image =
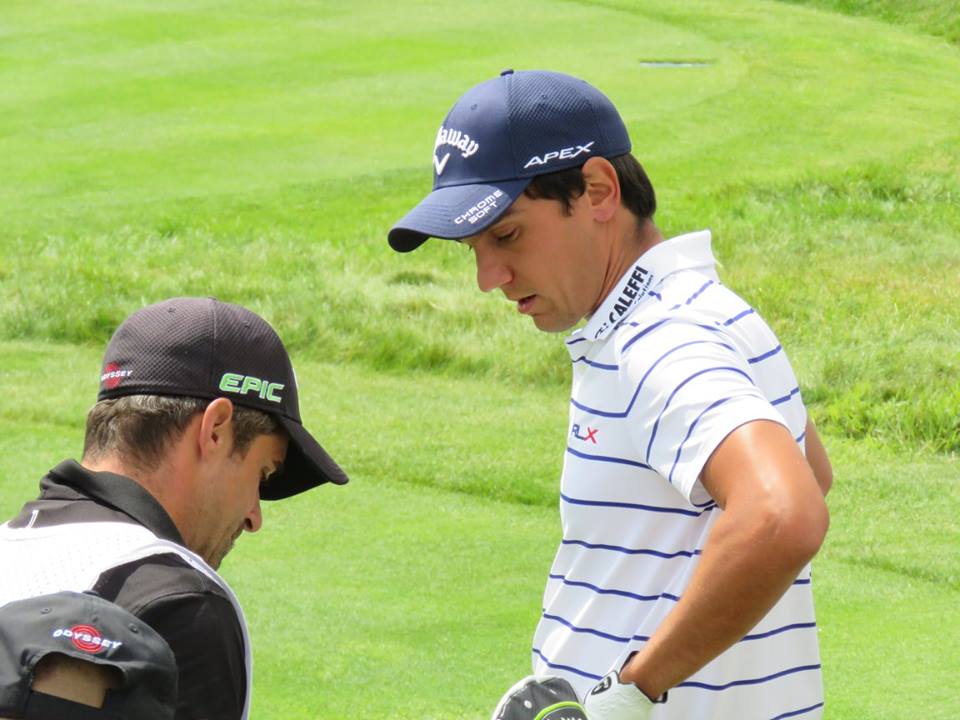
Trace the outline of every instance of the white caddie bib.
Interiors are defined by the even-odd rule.
[[[247,720],[252,686],[252,656],[245,618],[237,597],[224,579],[198,555],[176,543],[159,538],[143,526],[120,522],[83,522],[36,528],[11,528],[6,524],[0,525],[0,566],[2,573],[0,584],[0,605],[37,596],[64,591],[84,592],[91,589],[101,575],[109,569],[155,555],[174,553],[196,570],[211,579],[223,589],[235,610],[243,636],[246,674],[246,689],[242,719]]]

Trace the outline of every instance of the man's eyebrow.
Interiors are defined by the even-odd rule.
[[[520,211],[516,210],[512,205],[493,223],[487,228],[488,233],[504,223],[510,221],[516,218],[516,216],[520,214]]]

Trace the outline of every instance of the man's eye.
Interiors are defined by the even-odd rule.
[[[513,240],[516,235],[516,231],[511,231],[501,235],[494,235],[495,240],[499,243],[505,243]]]

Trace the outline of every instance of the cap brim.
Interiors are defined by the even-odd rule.
[[[431,237],[446,239],[461,239],[481,232],[494,223],[526,189],[532,178],[506,181],[444,187],[434,190],[393,227],[388,234],[388,242],[393,249],[399,252],[413,251]]]
[[[340,485],[346,484],[349,480],[346,474],[302,425],[286,417],[281,416],[277,418],[289,435],[290,441],[281,472],[270,478],[269,482],[260,487],[260,497],[264,500],[277,500],[292,496],[328,482]]]

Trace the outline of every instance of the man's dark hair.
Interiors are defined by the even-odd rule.
[[[143,395],[132,395],[96,402],[87,415],[83,457],[95,459],[109,453],[120,455],[124,461],[144,471],[157,469],[169,444],[180,438],[192,419],[205,410],[210,401],[191,397]],[[261,411],[234,405],[232,422],[234,434],[233,453],[243,456],[257,435],[286,434],[275,417]]]
[[[652,219],[656,209],[656,201],[654,189],[642,166],[630,153],[608,159],[616,171],[620,186],[622,204],[634,214],[638,221]],[[572,202],[587,190],[581,166],[536,176],[526,189],[525,194],[532,199],[551,199],[560,201],[564,206],[565,213],[570,211]]]

